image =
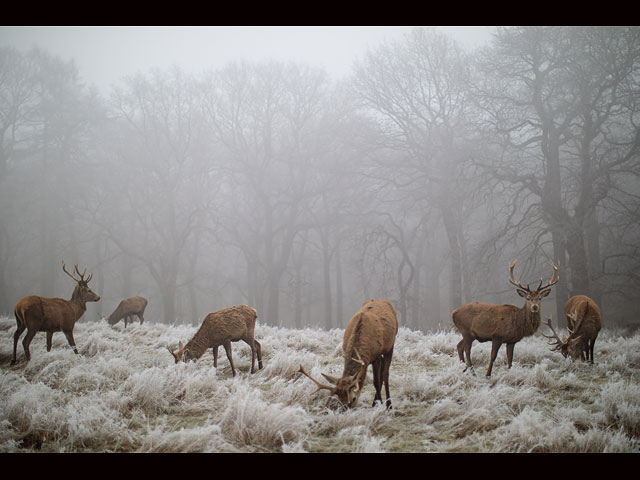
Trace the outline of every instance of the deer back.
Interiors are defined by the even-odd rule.
[[[583,295],[577,295],[570,298],[565,305],[565,313],[569,329],[573,331],[572,337],[582,336],[585,340],[595,338],[602,327],[602,317],[601,312],[598,306],[590,297]],[[575,313],[575,324],[570,314]]]
[[[220,345],[228,341],[234,342],[243,339],[253,339],[257,314],[256,310],[248,306],[240,305],[227,308],[207,314],[200,327],[189,342],[185,345],[184,349],[190,351],[191,358],[198,358],[203,354],[206,349]]]
[[[518,316],[521,314],[521,309],[513,305],[499,305],[480,302],[471,302],[455,309],[452,315],[453,322],[460,332],[464,334],[469,334],[476,338],[483,340],[491,339],[494,335],[498,335],[506,339],[507,338],[517,337],[519,333],[516,325]]]
[[[380,355],[388,352],[393,349],[398,329],[398,323],[396,313],[389,301],[382,300],[370,300],[363,303],[362,307],[354,314],[346,326],[343,341],[343,350],[345,357],[345,370],[347,374],[354,374],[350,370],[357,371],[360,367],[359,363],[353,361],[356,349],[363,362],[368,365]]]
[[[15,307],[16,316],[18,316],[24,321],[27,328],[43,331],[53,331],[72,328],[76,321],[84,314],[85,308],[75,303],[65,299],[59,298],[51,298],[36,296],[27,296],[20,300]]]
[[[124,317],[131,314],[143,313],[148,303],[144,297],[138,296],[128,298],[121,301],[113,312],[108,318],[108,319],[111,324],[116,323]]]

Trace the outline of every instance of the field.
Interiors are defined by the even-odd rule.
[[[61,332],[54,335],[52,352],[46,352],[44,332],[37,334],[31,345],[31,361],[26,364],[20,338],[17,365],[10,367],[15,319],[0,316],[0,452],[640,452],[640,332],[630,333],[605,328],[596,342],[594,365],[564,359],[558,352],[551,352],[539,333],[516,344],[513,367],[507,370],[504,346],[500,351],[490,380],[484,376],[489,358],[490,344],[473,343],[472,355],[478,376],[465,372],[455,350],[460,335],[452,330],[427,334],[402,327],[398,333],[390,375],[393,410],[370,406],[374,395],[371,368],[357,409],[345,410],[327,408],[327,390],[311,395],[316,385],[297,372],[300,364],[314,377],[321,378],[321,372],[340,377],[342,370],[342,330],[288,329],[256,324],[256,339],[262,343],[264,369],[250,375],[250,348],[242,342],[232,344],[237,375],[234,379],[222,347],[216,371],[210,349],[198,362],[176,364],[167,349],[190,339],[197,327],[154,323],[109,326],[106,322],[79,321],[74,333],[81,356],[74,355]]]

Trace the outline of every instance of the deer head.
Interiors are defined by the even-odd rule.
[[[100,297],[88,287],[88,283],[92,278],[92,273],[85,279],[86,267],[82,274],[80,274],[77,264],[74,267],[74,271],[78,276],[79,278],[67,271],[64,261],[62,261],[62,265],[63,271],[73,279],[76,283],[72,298],[76,298],[85,303],[89,301],[99,301]]]
[[[360,356],[356,349],[354,350],[357,357],[351,359],[362,366],[355,375],[344,375],[340,378],[335,377],[322,373],[323,377],[333,384],[333,386],[320,383],[305,371],[301,364],[298,371],[306,376],[310,379],[317,385],[317,389],[312,394],[312,395],[321,390],[326,389],[330,391],[332,396],[335,395],[343,406],[350,408],[355,404],[361,392],[360,385],[360,379],[366,371],[367,366]]]
[[[574,320],[575,324],[573,331],[568,328],[569,336],[561,339],[554,329],[551,323],[551,317],[550,315],[544,323],[552,330],[552,335],[546,335],[541,332],[543,336],[551,340],[549,343],[552,351],[559,351],[566,359],[568,355],[574,360],[580,357],[581,355],[580,343],[581,335],[574,336],[580,326],[577,321],[577,312],[572,312],[567,315]]]
[[[540,283],[536,290],[531,290],[528,284],[525,288],[519,281],[515,280],[513,271],[518,259],[515,259],[509,266],[509,282],[517,287],[517,293],[526,300],[525,307],[529,312],[534,313],[540,312],[540,304],[542,299],[550,293],[550,288],[559,280],[558,273],[559,262],[557,266],[551,260],[550,262],[553,269],[553,273],[552,277],[547,284],[543,286],[543,278],[540,279]]]
[[[167,348],[174,358],[176,364],[181,361],[185,362],[185,363],[194,359],[189,349],[185,345],[184,347],[181,341],[179,343],[178,350],[175,352],[168,347]]]

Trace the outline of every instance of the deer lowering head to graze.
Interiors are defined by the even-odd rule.
[[[107,319],[108,323],[113,326],[122,319],[124,319],[124,324],[126,329],[127,324],[132,322],[135,315],[139,318],[141,326],[144,321],[143,315],[148,302],[144,297],[138,296],[133,297],[122,300],[112,314]]]
[[[47,344],[47,351],[51,350],[53,333],[59,331],[64,333],[70,346],[77,355],[78,353],[73,336],[73,329],[76,323],[86,310],[86,302],[93,301],[99,301],[100,297],[89,288],[88,283],[92,278],[91,274],[85,279],[86,269],[82,275],[75,264],[75,273],[78,278],[67,271],[64,262],[62,262],[63,271],[75,281],[76,285],[70,300],[58,298],[48,298],[37,296],[27,296],[18,301],[14,309],[17,325],[17,329],[14,335],[14,345],[11,365],[16,364],[17,344],[18,340],[25,328],[28,332],[22,342],[25,354],[26,361],[30,360],[29,346],[36,333],[42,331],[46,332]]]
[[[373,406],[378,402],[382,403],[381,388],[384,383],[386,396],[386,407],[390,409],[391,405],[389,386],[389,369],[392,358],[395,340],[398,329],[398,323],[395,310],[388,301],[380,300],[369,300],[353,315],[346,327],[343,339],[344,367],[342,377],[338,378],[322,374],[333,386],[322,384],[308,374],[301,365],[299,371],[313,381],[318,387],[313,393],[326,389],[338,398],[345,407],[352,407],[359,397],[365,380],[368,364],[372,364],[374,386],[376,391]]]
[[[540,324],[540,304],[542,299],[550,293],[550,287],[558,281],[558,267],[551,262],[553,274],[551,279],[544,287],[542,278],[537,289],[532,291],[527,284],[526,287],[514,279],[513,270],[517,261],[516,259],[509,265],[509,282],[517,287],[516,292],[526,300],[523,307],[519,308],[513,305],[499,305],[475,302],[466,304],[454,310],[452,314],[452,321],[462,335],[462,340],[458,343],[457,348],[460,360],[464,362],[466,353],[466,368],[473,368],[470,355],[471,347],[474,340],[481,342],[491,341],[492,345],[490,361],[486,376],[490,376],[495,359],[502,343],[506,343],[508,365],[509,369],[512,364],[514,345],[520,340],[535,333]]]
[[[177,353],[169,348],[176,362],[195,360],[201,357],[208,348],[213,348],[214,365],[217,369],[218,348],[221,344],[224,347],[231,366],[233,377],[236,373],[232,357],[231,342],[242,340],[251,347],[251,374],[255,371],[255,360],[257,355],[259,369],[263,369],[260,343],[254,338],[254,334],[257,312],[254,308],[242,305],[227,308],[208,314],[203,321],[201,326],[190,341],[185,346],[180,341]]]
[[[561,339],[555,331],[551,323],[550,316],[545,323],[552,330],[552,335],[542,335],[547,338],[551,339],[552,351],[560,351],[565,358],[569,357],[575,360],[579,357],[584,361],[590,361],[593,365],[594,359],[593,354],[595,341],[602,326],[602,317],[601,312],[597,304],[590,298],[584,295],[577,295],[570,298],[565,305],[565,313],[567,321],[569,336]]]

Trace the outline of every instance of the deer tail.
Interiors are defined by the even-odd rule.
[[[25,326],[25,324],[24,311],[22,310],[19,311],[17,307],[14,311],[14,315],[18,326]]]

